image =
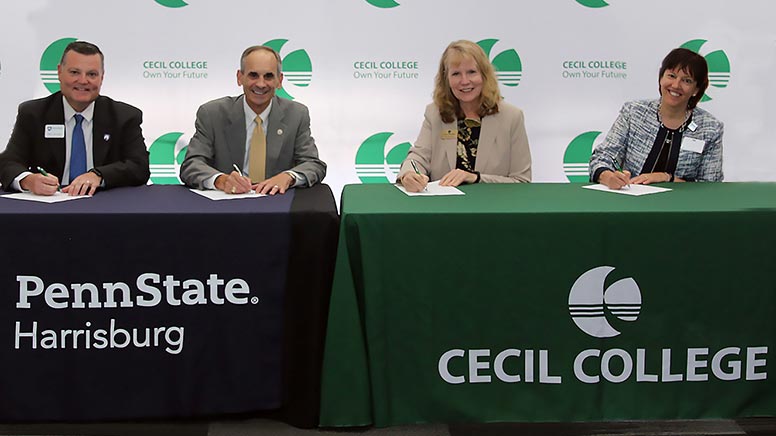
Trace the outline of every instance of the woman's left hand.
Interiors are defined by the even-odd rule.
[[[442,186],[458,186],[464,183],[474,183],[477,179],[477,175],[460,169],[453,169],[453,170],[444,175],[440,180],[439,184]]]
[[[669,182],[671,178],[669,174],[664,172],[656,172],[654,173],[647,173],[641,174],[630,179],[630,184],[641,184],[648,185],[654,183],[665,183]]]

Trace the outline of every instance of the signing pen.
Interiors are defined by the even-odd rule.
[[[613,158],[613,161],[615,168],[617,171],[622,173],[623,171],[623,170],[618,161],[617,158]],[[629,188],[629,183],[622,188],[627,189]]]
[[[416,173],[416,174],[421,175],[422,175],[418,168],[418,167],[414,159],[410,159],[410,161],[411,165]],[[427,187],[424,187],[424,191],[427,191]]]
[[[242,171],[240,169],[237,165],[233,163],[233,167],[235,171],[239,173],[241,175],[243,175]]]
[[[37,169],[43,176],[48,177],[49,177],[49,173],[46,172],[42,167],[38,166],[37,165]],[[58,183],[57,187],[57,191],[60,191],[60,187]]]

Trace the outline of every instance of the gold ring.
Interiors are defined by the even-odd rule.
[[[236,193],[236,188],[234,186],[231,188],[231,192],[232,194]]]
[[[274,185],[275,190],[276,189],[279,189],[279,186],[278,185]]]

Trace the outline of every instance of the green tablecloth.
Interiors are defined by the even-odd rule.
[[[423,422],[562,421],[712,418],[775,415],[776,397],[768,360],[775,341],[776,273],[776,183],[676,184],[671,192],[638,197],[591,191],[575,184],[483,185],[464,186],[465,197],[408,197],[389,185],[350,185],[343,190],[341,229],[325,352],[321,420],[323,426],[373,425],[382,426]]]

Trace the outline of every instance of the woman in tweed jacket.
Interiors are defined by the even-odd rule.
[[[667,182],[702,181],[722,181],[722,146],[723,124],[706,111],[696,107],[708,86],[708,67],[703,57],[687,49],[679,48],[671,51],[663,61],[659,75],[660,100],[645,100],[629,102],[624,104],[617,119],[603,142],[596,147],[591,157],[589,166],[591,181],[601,183],[612,189],[619,189],[630,184],[645,184]]]

